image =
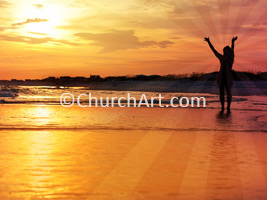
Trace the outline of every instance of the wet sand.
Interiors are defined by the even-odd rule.
[[[258,199],[267,199],[267,158],[266,109],[262,102],[256,99],[259,103],[253,107],[247,107],[245,103],[241,104],[234,103],[231,115],[219,115],[218,103],[210,104],[208,108],[197,109],[189,108],[93,108],[87,109],[75,107],[71,108],[64,108],[60,106],[48,106],[16,104],[12,105],[1,105],[0,134],[0,199],[87,199],[91,200],[146,199],[157,200],[188,199]]]

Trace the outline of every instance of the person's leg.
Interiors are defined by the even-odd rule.
[[[219,89],[220,89],[220,95],[221,109],[222,113],[224,110],[224,84],[222,84]]]
[[[227,112],[230,112],[230,109],[232,98],[231,90],[231,86],[226,86],[227,98]]]

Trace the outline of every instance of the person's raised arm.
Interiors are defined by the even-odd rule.
[[[232,43],[231,47],[234,53],[234,45],[235,41],[239,38],[237,36],[232,38]]]
[[[218,59],[221,59],[222,55],[216,51],[216,50],[212,44],[211,43],[209,37],[205,37],[204,40],[204,41],[208,42],[209,46],[215,55]]]

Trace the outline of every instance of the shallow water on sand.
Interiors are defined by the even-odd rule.
[[[258,132],[230,132],[212,131],[208,132],[196,131],[110,131],[1,131],[0,180],[0,199],[7,199],[93,199],[202,199],[266,199],[267,195],[266,189],[267,165],[266,144],[267,134]]]
[[[266,112],[265,97],[245,97],[246,101],[237,101],[233,103],[232,113],[220,115],[218,102],[210,103],[207,108],[103,108],[80,108],[76,106],[69,108],[64,108],[58,105],[10,104],[0,104],[0,199],[99,199],[103,200],[134,199],[168,200],[177,199],[267,199],[267,155]]]

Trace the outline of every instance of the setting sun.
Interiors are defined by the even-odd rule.
[[[19,12],[18,12],[22,19],[25,18],[26,20],[17,25],[23,25],[23,29],[22,30],[26,33],[35,34],[35,37],[42,37],[47,36],[52,37],[56,37],[60,36],[59,33],[60,31],[56,29],[56,27],[61,25],[64,23],[63,19],[66,18],[66,14],[62,11],[62,7],[58,5],[50,5],[34,4],[30,6],[27,6]],[[28,20],[30,19],[31,21]]]

